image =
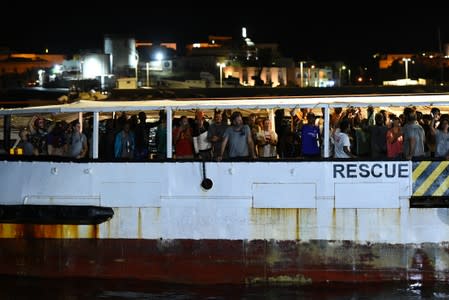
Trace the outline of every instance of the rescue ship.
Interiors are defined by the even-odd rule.
[[[204,100],[102,101],[80,101],[68,104],[8,109],[2,109],[4,140],[14,139],[14,131],[22,118],[38,115],[57,118],[93,118],[92,159],[58,159],[54,157],[27,156],[5,153],[0,160],[0,274],[42,277],[68,277],[127,278],[186,284],[309,284],[331,282],[435,281],[449,280],[449,161],[433,159],[414,160],[396,159],[334,159],[330,157],[330,112],[337,107],[401,109],[408,106],[449,108],[449,94],[406,94],[402,95],[369,95],[250,98]],[[323,153],[320,159],[284,159],[228,161],[173,159],[172,122],[167,122],[167,158],[139,161],[110,161],[98,158],[99,124],[104,116],[117,112],[146,112],[150,115],[164,110],[169,121],[180,111],[210,111],[218,109],[264,112],[274,120],[274,109],[289,110],[307,108],[323,112]]]

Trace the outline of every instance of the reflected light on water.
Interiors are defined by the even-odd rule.
[[[397,283],[367,284],[325,284],[317,286],[231,286],[227,285],[207,286],[195,286],[173,285],[134,280],[100,280],[78,279],[44,279],[16,277],[0,277],[0,299],[4,300],[15,299],[28,299],[37,300],[41,299],[84,300],[151,299],[170,299],[174,300],[195,299],[244,299],[248,300],[257,299],[318,299],[322,300],[367,299],[443,299],[449,298],[449,286],[442,284],[427,285],[421,282]]]

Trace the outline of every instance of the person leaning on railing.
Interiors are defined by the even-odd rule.
[[[432,114],[433,117],[431,122],[430,131],[431,135],[435,137],[435,157],[444,159],[449,161],[449,121],[447,117],[440,119],[440,114]],[[435,129],[435,123],[440,120],[439,126]]]
[[[218,162],[222,160],[226,147],[229,142],[229,150],[228,154],[229,158],[234,159],[255,158],[254,142],[251,135],[251,131],[248,125],[243,124],[243,121],[241,113],[237,111],[232,113],[231,118],[232,126],[227,128],[225,132],[220,154],[217,158]]]
[[[85,134],[81,132],[81,126],[79,121],[75,121],[73,125],[73,129],[72,133],[70,137],[70,143],[69,156],[78,159],[86,157],[86,156],[88,149],[87,138]]]
[[[403,146],[404,156],[407,159],[417,158],[421,158],[425,156],[424,146],[425,136],[424,130],[421,125],[417,122],[417,118],[415,110],[408,107],[404,109],[404,114],[406,119],[406,123],[403,128],[404,140]]]
[[[349,135],[348,135],[351,129],[350,127],[350,123],[348,119],[343,119],[340,123],[340,130],[338,131],[334,134],[335,148],[335,158],[354,158],[358,157],[351,153],[351,147],[350,142]]]

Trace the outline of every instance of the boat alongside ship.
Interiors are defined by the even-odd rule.
[[[333,282],[430,281],[449,280],[449,162],[436,160],[387,160],[329,159],[329,136],[330,110],[336,107],[378,107],[401,108],[412,105],[423,106],[449,107],[449,94],[381,95],[227,99],[174,101],[168,100],[120,102],[84,101],[61,105],[0,110],[6,124],[19,115],[93,115],[93,160],[74,160],[6,155],[2,158],[0,172],[0,275],[60,277],[131,278],[174,283],[199,284],[307,284]],[[143,161],[106,161],[98,159],[99,120],[102,114],[125,111],[166,112],[169,121],[176,111],[227,109],[238,110],[263,110],[273,117],[273,109],[311,108],[324,111],[324,158],[315,160],[291,159],[228,161],[177,160],[172,158],[172,134],[167,134],[167,159]],[[211,180],[211,186],[200,185],[206,176]],[[172,133],[172,124],[168,121],[167,130]]]

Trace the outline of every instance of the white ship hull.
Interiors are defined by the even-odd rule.
[[[448,240],[449,211],[445,208],[410,208],[413,163],[408,161],[370,162],[231,162],[206,163],[207,176],[213,181],[213,188],[205,191],[201,186],[202,162],[94,163],[3,161],[0,173],[3,205],[87,205],[113,208],[114,216],[108,221],[98,225],[66,225],[0,224],[0,236],[5,249],[2,253],[3,273],[54,276],[86,276],[136,278],[189,283],[232,283],[275,282],[306,283],[332,281],[425,280],[439,280],[446,277],[449,267]],[[56,261],[45,252],[56,246]],[[29,243],[40,246],[30,248]]]

